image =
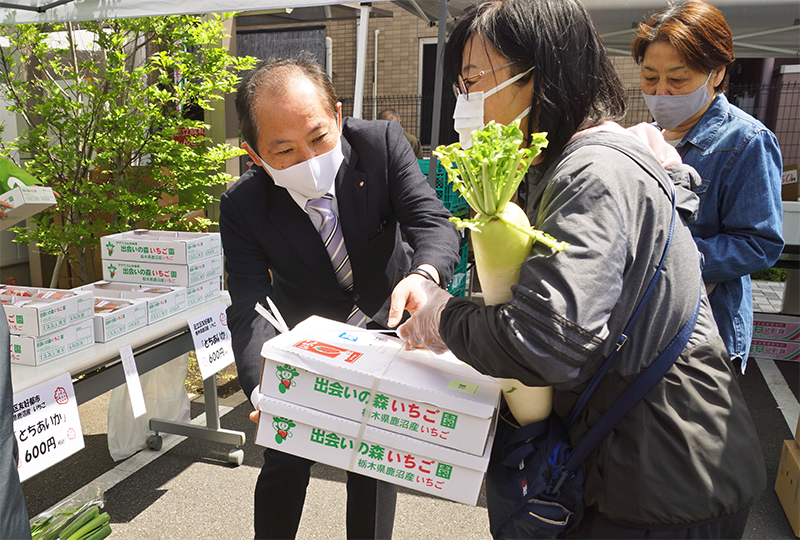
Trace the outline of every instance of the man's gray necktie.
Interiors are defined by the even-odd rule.
[[[353,287],[353,276],[349,257],[347,253],[342,231],[337,217],[331,208],[332,197],[329,193],[320,198],[309,200],[306,205],[307,211],[314,211],[322,217],[319,233],[332,262],[337,280],[343,292],[350,292]],[[365,328],[366,326],[366,316],[355,304],[347,319],[346,323]]]

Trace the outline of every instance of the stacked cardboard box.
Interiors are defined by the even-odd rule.
[[[778,472],[774,488],[777,494],[786,515],[796,536],[800,537],[800,419],[799,417],[794,440],[784,441]]]
[[[103,264],[103,279],[110,282],[175,287],[195,287],[207,284],[206,288],[219,290],[222,276],[222,251],[219,233],[199,233],[141,230],[137,230],[101,237],[101,245]]]
[[[56,204],[56,198],[51,188],[40,186],[18,186],[4,193],[0,194],[0,200],[6,201],[13,204],[15,208],[3,210],[9,216],[0,221],[0,231],[4,230],[12,226],[17,224],[21,221],[38,213],[47,208]]]
[[[144,320],[145,325],[154,324],[162,319],[183,311],[187,309],[187,287],[177,287],[155,286],[122,283],[113,283],[106,281],[100,281],[77,288],[76,290],[92,291],[96,298],[113,299],[122,299],[130,301],[143,301],[145,309]]]
[[[760,313],[756,312],[754,316],[753,336],[750,351],[750,356],[778,360],[800,361],[800,317],[792,315]]]
[[[37,366],[94,345],[93,305],[94,301],[92,292],[12,286],[0,287],[0,296],[11,334],[10,343],[12,363]]]
[[[496,380],[482,375],[449,354],[438,356],[426,351],[406,351],[402,342],[396,338],[312,316],[289,332],[280,335],[264,344],[259,428],[256,443],[466,504],[476,504],[489,457],[500,390]]]

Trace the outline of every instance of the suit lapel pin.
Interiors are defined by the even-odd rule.
[[[360,187],[363,187],[364,186],[364,182],[362,180],[359,184]]]

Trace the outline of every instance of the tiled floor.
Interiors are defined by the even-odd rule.
[[[775,313],[780,312],[782,305],[784,286],[783,282],[762,281],[752,280],[753,308],[753,312],[770,313]]]

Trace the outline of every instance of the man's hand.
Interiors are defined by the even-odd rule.
[[[257,410],[253,410],[249,415],[249,419],[252,421],[256,423],[258,423],[259,413],[259,411]]]
[[[423,307],[416,312],[411,318],[398,328],[397,334],[406,341],[406,349],[427,348],[439,355],[449,349],[443,341],[438,330],[442,311],[452,296],[431,282],[426,280],[422,287],[427,299]]]
[[[15,206],[11,203],[7,201],[0,200],[0,219],[3,219],[9,216],[3,211],[3,208],[11,209]]]
[[[392,293],[390,310],[387,324],[391,329],[401,322],[402,317],[404,310],[409,312],[412,315],[425,304],[427,298],[422,288],[422,283],[429,280],[424,276],[417,274],[410,274],[397,284]],[[435,278],[438,284],[439,277],[438,272],[432,265],[424,264],[419,266],[419,268],[425,270]]]

